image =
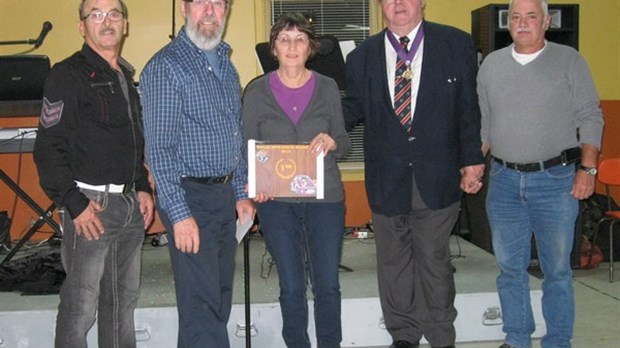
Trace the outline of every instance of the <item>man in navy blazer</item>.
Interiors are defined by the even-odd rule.
[[[433,347],[453,347],[455,339],[454,321],[457,313],[454,307],[455,288],[450,260],[449,237],[458,217],[462,192],[477,193],[482,186],[481,179],[484,169],[480,137],[480,115],[476,91],[477,58],[471,37],[458,29],[422,20],[425,0],[379,0],[387,28],[368,39],[347,56],[346,69],[347,87],[343,107],[348,130],[362,120],[364,124],[365,179],[376,239],[379,293],[386,326],[394,341],[391,347],[416,347],[423,335]],[[406,101],[394,101],[395,96],[407,95]],[[399,59],[405,63],[397,67]]]

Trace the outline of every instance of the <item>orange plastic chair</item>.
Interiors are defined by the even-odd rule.
[[[607,201],[609,210],[605,212],[604,216],[599,220],[593,237],[593,245],[596,244],[599,229],[602,223],[606,221],[610,221],[609,234],[610,244],[609,255],[609,281],[611,284],[614,280],[613,267],[613,229],[615,224],[620,221],[620,210],[612,210],[610,188],[610,186],[620,186],[620,158],[611,158],[602,161],[598,167],[598,180],[605,185]]]

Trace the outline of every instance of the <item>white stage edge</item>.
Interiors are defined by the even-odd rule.
[[[455,302],[458,314],[455,324],[458,342],[487,341],[500,341],[505,337],[501,329],[501,317],[497,292],[457,294]],[[379,298],[342,299],[343,347],[358,347],[389,346],[391,338],[383,326]],[[56,311],[49,310],[0,312],[0,347],[23,348],[53,348],[53,342]],[[138,348],[168,348],[176,346],[177,330],[177,312],[175,307],[159,307],[155,308],[137,308],[135,316]],[[282,323],[279,304],[274,303],[252,304],[251,311],[253,325],[252,336],[252,346],[259,348],[285,348],[280,332]],[[243,304],[234,304],[228,327],[232,348],[245,348],[244,309]],[[542,290],[534,290],[530,293],[536,328],[533,337],[543,337],[545,329],[541,308]],[[88,335],[89,346],[96,347],[96,324]],[[310,320],[309,334],[315,347],[313,320]],[[312,302],[309,306],[312,319]]]

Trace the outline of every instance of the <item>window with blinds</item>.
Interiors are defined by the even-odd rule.
[[[353,40],[357,46],[367,38],[370,34],[369,2],[374,0],[269,0],[270,20],[271,26],[281,14],[289,12],[298,12],[302,13],[312,20],[313,26],[317,35],[332,35],[340,41]],[[363,149],[363,124],[359,124],[349,133],[352,143],[352,149],[348,156],[338,162],[363,162],[364,158]]]
[[[270,0],[271,24],[282,14],[288,12],[300,12],[311,18],[315,31],[319,36],[324,35],[334,35],[339,41],[352,40],[358,45],[369,36],[370,28],[369,17],[369,0]]]

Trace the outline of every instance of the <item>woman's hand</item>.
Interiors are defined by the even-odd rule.
[[[256,203],[263,203],[273,199],[273,197],[266,193],[257,193],[255,197],[251,199]]]
[[[332,137],[325,133],[320,133],[314,137],[310,144],[310,149],[314,155],[318,155],[322,150],[325,155],[330,151],[336,150],[337,146],[335,141]]]
[[[273,199],[274,198],[267,193],[259,192],[257,192],[255,197],[251,199],[256,203],[263,203]],[[249,186],[247,183],[245,186],[245,191],[246,193],[249,192]]]

